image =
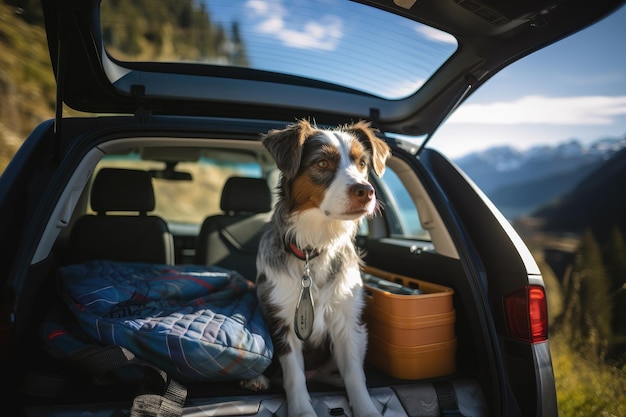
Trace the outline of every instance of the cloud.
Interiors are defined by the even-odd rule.
[[[295,22],[286,18],[289,14],[284,6],[279,3],[267,2],[263,0],[249,0],[245,6],[259,22],[256,27],[259,32],[275,37],[285,45],[296,48],[333,51],[343,36],[343,22],[339,17],[331,15],[321,16],[317,19],[303,22]]]
[[[589,96],[567,97],[526,96],[514,101],[483,104],[467,103],[463,105],[452,114],[447,123],[454,124],[481,124],[502,125],[525,124],[560,125],[608,125],[613,123],[618,116],[626,116],[626,96]]]
[[[448,44],[457,45],[457,41],[455,37],[447,33],[431,27],[424,25],[420,24],[415,27],[416,31],[428,39]]]
[[[401,80],[397,82],[388,81],[387,85],[386,85],[384,90],[384,94],[380,94],[382,89],[376,89],[376,91],[372,91],[372,94],[380,95],[385,98],[392,99],[396,99],[408,96],[412,94],[417,90],[424,84],[425,80],[422,78],[414,80]]]

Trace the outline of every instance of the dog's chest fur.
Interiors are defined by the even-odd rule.
[[[344,242],[340,242],[325,249],[309,261],[311,282],[311,295],[315,308],[315,316],[312,333],[304,346],[317,347],[327,342],[327,327],[341,325],[340,318],[357,314],[361,309],[361,304],[353,301],[361,299],[361,281],[359,269],[359,259],[349,238]],[[257,282],[257,290],[262,308],[276,339],[276,354],[280,355],[285,347],[280,340],[293,324],[297,301],[301,288],[305,262],[286,250],[282,239],[278,233],[269,230],[270,236],[266,236],[266,242],[272,242],[261,249],[276,266],[259,276]],[[355,310],[344,313],[345,309]]]

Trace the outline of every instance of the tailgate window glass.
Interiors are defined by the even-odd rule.
[[[229,68],[260,70],[264,72],[309,78],[389,99],[408,97],[417,91],[457,49],[457,41],[453,36],[440,30],[389,12],[387,6],[381,10],[355,2],[339,0],[308,0],[304,1],[268,0],[235,0],[138,2],[130,0],[103,0],[100,9],[100,21],[104,46],[110,57],[131,67],[135,63],[162,62],[197,66],[193,74],[204,74]],[[169,67],[174,72],[182,67]]]

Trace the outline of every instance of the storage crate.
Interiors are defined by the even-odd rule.
[[[455,311],[430,315],[411,317],[394,316],[372,306],[369,306],[365,309],[363,317],[367,325],[368,331],[383,340],[393,345],[409,347],[448,341],[455,337],[454,327],[455,323]]]
[[[411,347],[394,346],[374,336],[370,336],[370,343],[368,347],[368,361],[397,379],[420,379],[431,378],[453,374],[456,369],[456,339],[444,342]]]
[[[369,362],[393,376],[400,379],[420,379],[448,375],[455,372],[456,364],[455,312],[452,298],[454,291],[448,287],[391,273],[370,267],[363,267],[366,306],[362,315],[368,328],[369,340],[367,358]],[[388,281],[395,284],[375,283],[365,274]],[[422,293],[414,294],[414,289],[418,289]]]
[[[394,316],[407,317],[414,317],[442,313],[446,313],[454,310],[452,297],[454,292],[451,288],[436,284],[391,273],[367,266],[363,268],[363,272],[403,286],[410,289],[419,288],[424,294],[412,295],[398,294],[385,291],[369,285],[365,285],[367,306],[373,306]]]

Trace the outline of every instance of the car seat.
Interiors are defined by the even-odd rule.
[[[207,217],[202,224],[197,243],[196,254],[196,263],[207,265],[216,265],[236,270],[253,282],[256,278],[256,257],[263,227],[270,221],[272,205],[270,191],[267,183],[264,179],[239,177],[231,177],[226,182],[223,188],[220,203],[220,208],[224,213]]]
[[[70,233],[67,255],[68,263],[76,263],[96,259],[103,259],[126,262],[140,262],[170,264],[174,264],[174,241],[166,222],[160,217],[147,214],[155,209],[155,199],[151,176],[147,171],[111,168],[103,168],[97,174],[92,186],[90,198],[91,208],[97,215],[87,214],[77,219]],[[115,214],[110,212],[121,212]]]

